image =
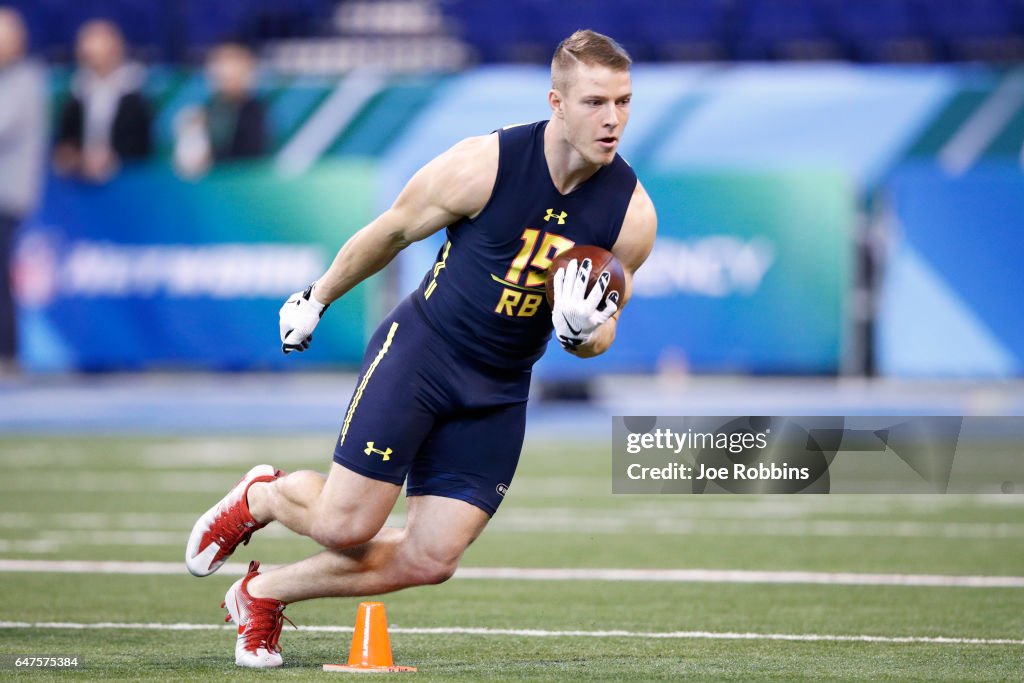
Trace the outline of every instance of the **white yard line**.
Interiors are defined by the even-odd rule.
[[[955,587],[1024,588],[1024,577],[890,574],[808,572],[804,571],[765,571],[686,569],[554,569],[502,568],[462,568],[456,573],[456,577],[471,579],[518,580],[579,581],[583,580],[645,582],[760,584],[801,584],[879,586]]]
[[[1024,539],[1024,523],[1005,521],[984,521],[972,522],[901,519],[817,519],[823,512],[797,506],[754,504],[716,505],[709,503],[707,510],[677,505],[652,506],[631,505],[609,510],[584,510],[559,507],[522,508],[506,510],[491,523],[494,530],[509,533],[635,534],[642,533],[673,536],[788,537],[855,538]],[[0,512],[0,529],[33,530],[36,539],[57,540],[62,547],[101,544],[122,544],[131,532],[186,532],[195,521],[196,513],[50,513]],[[178,542],[175,536],[154,534],[144,543],[159,544],[162,538],[173,544]],[[393,514],[386,523],[393,526],[405,525],[405,515]],[[280,537],[291,535],[281,527],[274,525],[265,534]],[[162,490],[179,484],[169,479],[154,488]],[[90,530],[94,533],[66,534],[67,530]],[[100,533],[113,534],[104,541]],[[903,514],[894,510],[889,514]]]
[[[570,630],[507,629],[451,627],[390,627],[389,632],[397,634],[456,635],[511,636],[550,638],[555,637],[671,639],[742,640],[764,640],[818,642],[822,641],[909,644],[1024,645],[1024,640],[957,637],[886,636],[868,635],[793,634],[775,633],[684,631],[658,632],[645,632],[621,630],[588,631]],[[55,629],[78,630],[111,629],[176,631],[233,631],[236,627],[229,625],[174,623],[127,623],[109,622],[87,623],[65,622],[28,622],[0,621],[0,628],[21,629]],[[309,632],[351,633],[354,628],[345,626],[302,626],[297,630]]]
[[[971,539],[1024,538],[1024,524],[1004,522],[950,522],[875,520],[755,519],[726,519],[703,515],[687,516],[673,515],[671,511],[658,515],[627,509],[615,513],[571,511],[556,509],[519,509],[495,518],[492,524],[493,529],[508,532],[524,532],[618,534],[647,533],[682,536],[754,536],[847,538],[851,537],[894,538],[966,538]]]
[[[187,532],[197,519],[198,513],[113,513],[79,512],[56,513],[38,512],[0,512],[0,529],[67,530],[71,529],[116,530],[183,530]]]
[[[26,470],[12,473],[0,482],[0,492],[120,493],[143,494],[156,492],[217,494],[221,495],[234,484],[221,475],[210,471],[197,473],[180,471],[155,473],[151,472],[113,472],[86,470],[41,473],[37,471]]]
[[[456,572],[456,579],[497,580],[579,581],[762,584],[791,584],[989,588],[1024,588],[1024,577],[861,573],[838,573],[795,571],[760,571],[699,569],[527,568],[499,567],[491,568],[465,567]],[[71,561],[0,559],[0,572],[32,572],[154,575],[186,575],[184,563],[169,562]],[[228,562],[219,572],[224,575],[243,575],[247,565]]]
[[[0,539],[0,553],[54,553],[60,551],[61,545],[58,541],[36,538],[32,539],[17,539],[13,540],[5,539]]]

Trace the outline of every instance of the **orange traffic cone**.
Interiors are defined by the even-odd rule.
[[[395,666],[387,626],[387,621],[383,602],[364,602],[359,605],[356,624],[347,664],[323,664],[323,671],[348,672],[415,672],[417,667]]]

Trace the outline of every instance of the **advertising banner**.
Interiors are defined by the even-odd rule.
[[[1024,256],[1024,239],[1020,217],[1024,215],[1024,179],[1017,161],[1005,164],[987,163],[957,177],[932,164],[907,165],[895,173],[889,184],[893,231],[880,294],[876,333],[879,371],[884,375],[911,377],[1019,377],[1024,371],[1024,319],[1020,304],[1021,282],[1020,265]]]
[[[373,171],[365,162],[324,165],[296,179],[281,179],[263,165],[219,169],[199,182],[180,181],[169,169],[154,167],[127,168],[110,183],[100,186],[51,177],[43,207],[23,231],[15,253],[14,278],[18,298],[22,363],[30,370],[189,369],[262,369],[329,364],[359,364],[366,338],[367,311],[374,283],[361,286],[336,303],[316,331],[317,354],[285,358],[280,351],[277,310],[290,293],[304,288],[324,271],[343,241],[372,218]]]
[[[840,367],[845,329],[847,300],[852,280],[854,199],[849,183],[839,173],[799,171],[764,174],[726,173],[676,173],[644,176],[643,182],[659,213],[658,237],[652,254],[635,278],[633,296],[623,313],[615,345],[605,355],[582,362],[553,348],[541,361],[540,370],[554,376],[596,371],[646,371],[672,367],[700,372],[834,374]]]

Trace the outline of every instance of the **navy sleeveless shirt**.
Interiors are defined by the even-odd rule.
[[[552,329],[550,308],[546,301],[544,284],[551,259],[575,245],[593,245],[610,250],[617,239],[637,180],[633,169],[619,156],[565,196],[553,184],[544,153],[544,133],[547,121],[508,127],[499,131],[499,162],[496,182],[488,203],[475,219],[464,218],[447,228],[447,239],[413,298],[431,326],[463,354],[493,368],[529,368],[544,354]]]

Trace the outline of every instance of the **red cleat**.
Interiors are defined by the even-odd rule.
[[[249,564],[248,574],[234,583],[229,589],[221,606],[229,612],[225,620],[238,625],[238,634],[235,651],[236,666],[253,668],[270,668],[282,666],[283,662],[279,640],[284,620],[293,625],[283,614],[285,603],[271,598],[254,598],[247,592],[247,585],[252,578],[258,575],[259,562],[254,561]]]
[[[284,473],[268,465],[260,465],[251,469],[235,487],[213,507],[200,517],[192,529],[187,545],[185,559],[187,568],[193,576],[202,577],[212,574],[221,567],[240,544],[247,544],[252,534],[267,525],[256,522],[250,513],[247,500],[248,489],[253,483],[273,481]]]

